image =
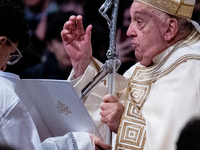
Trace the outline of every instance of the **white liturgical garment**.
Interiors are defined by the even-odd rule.
[[[191,118],[195,116],[200,116],[200,35],[199,31],[200,31],[194,30],[187,38],[173,45],[158,55],[153,60],[153,65],[149,67],[145,67],[138,63],[125,72],[124,77],[116,75],[116,95],[120,100],[124,102],[125,108],[122,121],[121,121],[116,140],[116,144],[115,148],[118,149],[122,147],[126,149],[163,150],[176,150],[176,143],[182,129]],[[100,109],[99,106],[103,98],[107,93],[107,85],[105,80],[86,98],[85,105],[92,115],[101,134],[105,134],[105,125],[101,123],[99,113]],[[98,71],[98,68],[102,66],[97,60],[93,59],[93,60],[86,70],[83,76],[82,76],[74,80],[74,76],[73,70],[69,78],[78,92],[80,93],[82,89],[95,75]],[[196,29],[200,29],[198,25],[195,23]],[[138,121],[139,117],[142,119]]]
[[[88,133],[82,132],[77,132],[69,133],[63,136],[59,137],[55,137],[49,138],[42,142],[40,141],[38,133],[34,123],[29,113],[21,101],[15,93],[13,87],[12,82],[5,78],[7,75],[12,76],[12,74],[0,71],[0,127],[0,145],[4,146],[8,146],[14,149],[18,150],[91,150],[92,146],[90,138]]]

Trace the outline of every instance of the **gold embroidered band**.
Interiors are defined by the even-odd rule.
[[[146,120],[142,115],[140,111],[144,104],[150,92],[152,83],[156,82],[160,78],[167,75],[182,63],[186,62],[188,60],[193,59],[200,60],[200,55],[193,52],[191,52],[195,54],[187,54],[182,52],[182,56],[170,62],[169,66],[162,67],[164,63],[179,49],[195,43],[200,40],[200,33],[195,30],[184,40],[178,42],[171,52],[158,64],[149,68],[138,65],[135,69],[129,83],[128,82],[126,97],[124,104],[125,109],[122,115],[121,121],[118,129],[116,141],[115,150],[143,150],[145,146],[146,138]]]
[[[140,113],[140,109],[144,103],[148,94],[150,89],[150,85],[146,85],[142,86],[138,84],[135,84],[134,79],[134,73],[132,77],[132,78],[128,85],[127,93],[126,98],[124,105],[125,110],[124,110],[118,131],[116,142],[115,150],[143,150],[144,148],[145,143],[146,139],[146,122],[145,120]]]
[[[136,2],[140,2],[148,5],[154,8],[167,13],[172,15],[181,17],[185,18],[189,20],[191,19],[195,3],[195,0],[187,0],[189,1],[188,3],[184,2],[182,1],[184,0],[179,0],[179,2],[178,2],[174,0],[133,0]]]

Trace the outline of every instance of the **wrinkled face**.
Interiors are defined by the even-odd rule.
[[[147,66],[151,64],[154,57],[166,49],[166,43],[164,39],[164,35],[166,31],[166,24],[165,20],[163,16],[164,13],[163,13],[148,6],[142,3],[138,2],[133,2],[130,12],[131,18],[131,23],[128,28],[127,35],[133,38],[132,41],[133,46],[135,50],[135,55],[138,60],[142,65]]]

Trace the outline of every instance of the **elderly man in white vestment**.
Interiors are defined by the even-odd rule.
[[[182,129],[188,120],[192,117],[200,114],[200,27],[191,18],[196,0],[135,0],[132,4],[130,11],[131,19],[131,23],[126,34],[132,38],[132,45],[135,50],[135,54],[139,62],[126,71],[123,77],[116,74],[115,95],[107,95],[107,81],[100,83],[85,100],[85,105],[95,121],[101,133],[104,134],[105,130],[105,124],[109,126],[111,131],[116,132],[115,149],[119,150],[175,150],[177,140]],[[71,59],[73,65],[73,69],[69,78],[78,92],[95,76],[102,64],[92,57],[92,50],[90,41],[91,35],[92,25],[89,25],[84,32],[82,24],[82,16],[71,16],[65,24],[61,33],[65,48]]]
[[[15,83],[12,82],[12,78],[20,79],[18,76],[7,72],[5,72],[7,64],[12,65],[16,63],[22,56],[22,55],[19,49],[25,48],[28,43],[27,39],[28,39],[27,25],[24,18],[23,9],[22,5],[20,4],[20,0],[0,0],[0,150],[7,147],[17,150],[77,150],[89,150],[94,149],[94,146],[92,145],[94,136],[88,133],[84,132],[74,132],[63,135],[65,136],[55,137],[49,138],[41,142],[35,125],[28,111],[18,96],[15,92]],[[111,149],[111,146],[102,142],[99,138],[95,137],[94,141],[97,150],[101,147],[104,149]]]

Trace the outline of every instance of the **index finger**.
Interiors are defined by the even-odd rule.
[[[82,16],[80,15],[78,15],[77,18],[76,22],[77,28],[77,29],[82,30],[84,29],[83,26]]]

